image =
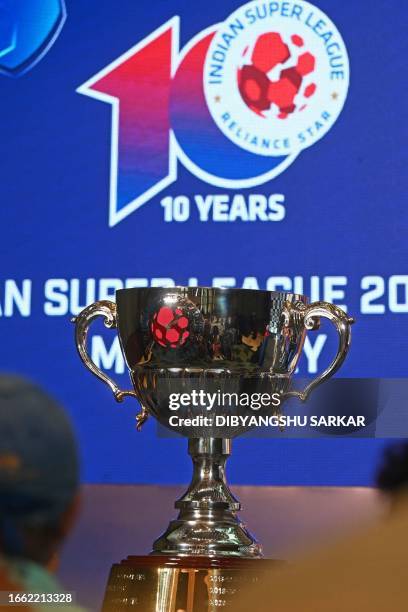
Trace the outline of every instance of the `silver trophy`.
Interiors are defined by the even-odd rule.
[[[225,475],[225,462],[231,451],[231,439],[247,430],[244,426],[229,427],[216,425],[187,427],[170,425],[170,418],[175,413],[169,408],[170,396],[200,390],[211,393],[230,394],[278,393],[282,401],[291,396],[305,401],[312,390],[333,375],[344,361],[350,344],[352,319],[335,305],[323,302],[309,304],[305,296],[290,293],[250,290],[195,287],[176,287],[172,288],[135,288],[116,291],[116,304],[110,301],[96,302],[84,309],[76,319],[76,344],[81,359],[94,375],[109,386],[118,403],[126,396],[134,396],[143,406],[136,420],[139,429],[150,414],[164,426],[175,430],[189,438],[188,447],[193,463],[193,477],[187,492],[174,504],[180,513],[153,545],[153,555],[258,558],[262,556],[261,547],[237,516],[241,506],[229,489]],[[318,329],[321,317],[329,319],[335,326],[338,336],[338,351],[331,364],[301,391],[291,389],[291,378],[297,366],[307,331]],[[122,391],[112,379],[92,362],[87,349],[88,326],[99,316],[103,317],[106,328],[117,328],[122,350],[133,385],[133,390]],[[215,404],[212,409],[212,416],[253,414],[251,407]],[[209,415],[206,407],[181,406],[178,411],[179,423],[188,418]],[[257,414],[275,414],[281,407],[261,408]]]

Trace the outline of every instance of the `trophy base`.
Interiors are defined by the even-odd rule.
[[[119,612],[123,610],[140,610],[144,612],[215,612],[221,608],[234,611],[234,604],[251,585],[270,582],[271,573],[281,567],[283,562],[277,560],[191,556],[187,557],[155,556],[130,556],[121,562],[112,566],[104,598],[103,612]],[[251,609],[256,609],[255,601]]]

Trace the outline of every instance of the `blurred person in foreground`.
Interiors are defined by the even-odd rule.
[[[271,575],[268,584],[262,584],[247,592],[239,602],[234,612],[273,612],[343,612],[347,611],[370,612],[407,612],[408,606],[408,442],[393,443],[384,453],[383,462],[377,474],[377,486],[388,500],[390,510],[381,521],[361,529],[358,535],[349,536],[326,550],[310,554],[310,558],[293,563]]]
[[[71,426],[63,410],[37,386],[17,376],[0,375],[0,591],[12,590],[29,593],[65,593],[51,573],[57,568],[58,552],[75,518],[78,509],[79,473],[77,450]],[[75,605],[64,605],[62,609],[80,611]],[[42,604],[48,612],[54,608],[53,604]]]

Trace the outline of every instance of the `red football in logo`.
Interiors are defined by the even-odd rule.
[[[180,307],[171,308],[167,306],[163,306],[153,315],[150,326],[153,337],[156,342],[163,347],[177,348],[183,345],[186,341],[190,334],[188,330],[189,322],[188,318]]]
[[[291,36],[290,41],[286,44],[279,33],[271,32],[260,35],[256,40],[252,51],[247,47],[244,52],[245,64],[238,69],[238,85],[241,96],[246,105],[254,112],[264,117],[266,116],[265,111],[275,107],[278,119],[285,119],[296,110],[303,110],[306,106],[307,99],[315,93],[316,85],[313,81],[304,85],[304,78],[315,71],[315,57],[309,52],[304,50],[304,40],[296,34]],[[245,58],[250,54],[250,62]]]

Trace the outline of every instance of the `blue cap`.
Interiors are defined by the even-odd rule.
[[[56,402],[35,385],[28,381],[16,376],[0,375],[0,523],[6,524],[10,521],[34,526],[48,524],[56,522],[72,501],[78,488],[79,480],[78,454],[72,428],[66,415]]]

